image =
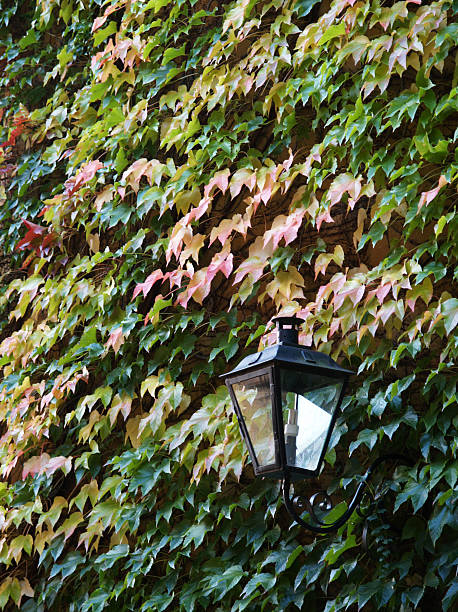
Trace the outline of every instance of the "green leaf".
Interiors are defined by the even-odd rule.
[[[321,37],[318,42],[318,47],[324,44],[330,40],[337,37],[345,35],[345,24],[346,23],[342,22],[336,25],[333,25],[327,28],[326,31]]]
[[[272,589],[276,582],[276,577],[269,573],[259,573],[251,578],[245,586],[242,595],[245,597],[249,597],[258,587],[262,588],[263,592],[267,592]]]
[[[348,550],[357,546],[356,538],[353,534],[345,539],[343,543],[334,544],[329,551],[325,555],[323,560],[327,562],[330,565],[334,564],[341,555]],[[325,522],[329,522],[327,518]]]
[[[444,326],[448,336],[452,331],[458,324],[458,298],[451,298],[444,301],[441,305],[441,311],[443,316]]]
[[[435,544],[440,536],[445,525],[445,524],[453,522],[453,513],[449,510],[448,505],[443,505],[435,514],[433,518],[429,520],[428,525],[429,530],[433,544]]]
[[[94,41],[94,45],[95,47],[108,38],[112,34],[117,33],[117,25],[115,21],[110,21],[106,27],[102,29],[98,29],[93,35]]]
[[[113,566],[119,559],[124,558],[128,555],[129,551],[129,546],[126,544],[119,544],[110,549],[109,551],[103,554],[98,556],[95,561],[96,565],[100,568],[101,571],[105,571],[112,568]]]
[[[186,44],[183,44],[180,48],[174,49],[176,48],[168,48],[165,52],[162,61],[162,65],[168,64],[171,61],[177,57],[184,55],[185,53]]]
[[[206,534],[210,528],[204,520],[203,522],[193,525],[188,529],[183,542],[183,547],[187,547],[190,543],[194,543],[194,546],[197,548],[201,545]]]
[[[449,610],[451,605],[457,600],[458,594],[458,579],[454,578],[443,599],[442,605],[442,609],[446,612]]]

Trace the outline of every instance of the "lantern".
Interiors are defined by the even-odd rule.
[[[245,357],[236,368],[224,375],[238,419],[241,431],[250,454],[256,475],[283,479],[287,476],[293,480],[316,476],[321,468],[351,371],[340,367],[330,356],[309,349],[298,344],[298,327],[303,320],[296,317],[276,317],[275,321],[278,327],[278,343],[258,353]]]

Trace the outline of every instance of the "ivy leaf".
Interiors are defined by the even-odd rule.
[[[428,525],[429,532],[434,546],[440,536],[445,525],[454,521],[453,514],[449,509],[447,504],[444,504],[439,510],[435,512],[435,516],[429,520]]]
[[[450,335],[453,330],[458,324],[458,298],[451,298],[444,301],[441,305],[441,312],[443,316],[444,325],[447,335]]]
[[[188,529],[185,537],[183,541],[183,547],[187,547],[190,543],[194,543],[195,548],[199,547],[203,541],[204,538],[210,527],[203,520],[203,522],[193,525]]]
[[[56,536],[63,533],[65,537],[63,538],[65,542],[74,532],[77,526],[84,520],[83,516],[81,512],[74,512],[66,519],[56,532]]]
[[[24,479],[29,475],[43,474],[50,475],[54,473],[58,468],[63,468],[65,474],[71,469],[72,457],[59,456],[55,457],[51,457],[46,452],[41,455],[32,457],[24,464],[22,472],[22,478]]]
[[[96,562],[101,571],[105,571],[112,568],[115,563],[120,559],[124,558],[128,555],[129,551],[129,546],[126,544],[120,544],[115,546],[105,553],[97,557]]]
[[[345,34],[345,25],[342,21],[339,25],[333,25],[327,28],[326,32],[322,35],[318,42],[318,47],[333,39],[334,38],[339,37]]]
[[[452,604],[456,601],[458,594],[458,579],[454,578],[443,599],[443,608],[444,612],[447,612]]]
[[[117,329],[111,332],[105,346],[108,350],[111,346],[116,354],[124,343],[125,339],[122,331],[122,327],[118,327]]]
[[[185,52],[186,44],[184,44],[179,48],[178,49],[172,48],[168,48],[165,52],[162,61],[162,65],[167,64],[172,60],[185,54]]]
[[[9,546],[9,556],[14,559],[18,564],[22,555],[22,551],[25,551],[29,556],[32,550],[33,544],[33,539],[31,535],[19,535],[14,538],[11,542]]]
[[[441,175],[439,179],[438,184],[435,188],[431,190],[426,192],[422,192],[419,202],[418,207],[418,213],[425,205],[427,206],[432,200],[436,198],[439,192],[444,185],[448,182],[445,176]]]
[[[262,587],[263,591],[267,591],[273,588],[276,582],[276,577],[269,573],[259,573],[251,578],[245,586],[242,595],[245,597],[249,597],[258,587]]]

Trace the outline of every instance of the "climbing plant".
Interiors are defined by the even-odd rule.
[[[174,0],[12,0],[0,12],[0,371],[0,608],[7,610],[315,610],[451,610],[456,599],[456,487],[457,223],[456,213],[457,7],[452,1],[306,0]],[[371,458],[394,448],[408,454],[413,464],[386,475],[382,503],[366,519],[356,514],[337,534],[313,537],[294,526],[278,499],[278,484],[255,480],[225,388],[218,378],[243,356],[275,341],[271,319],[277,313],[302,316],[301,343],[326,353],[356,371],[321,479],[342,507]]]

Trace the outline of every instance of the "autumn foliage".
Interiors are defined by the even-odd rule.
[[[237,0],[217,3],[200,0],[12,0],[0,13],[0,255],[22,273],[0,283],[0,609],[34,611],[145,610],[313,610],[317,612],[452,609],[456,598],[456,502],[457,463],[456,371],[458,307],[456,280],[458,224],[456,214],[457,8],[451,1],[307,0]],[[371,459],[393,449],[410,455],[413,465],[385,474],[366,517],[356,514],[336,535],[313,538],[293,525],[280,501],[278,483],[255,481],[221,375],[245,355],[275,341],[271,319],[279,313],[303,317],[300,340],[356,371],[320,481],[302,484],[304,494],[326,485],[341,510]]]

